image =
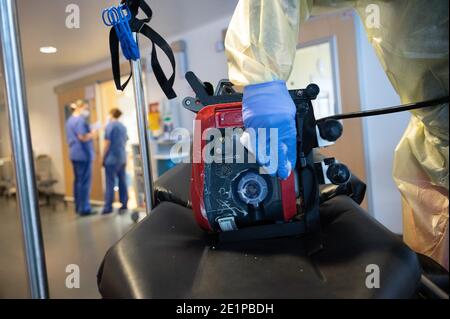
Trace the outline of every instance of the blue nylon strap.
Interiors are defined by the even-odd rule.
[[[121,4],[117,7],[111,7],[104,10],[102,14],[102,18],[105,25],[114,27],[122,49],[122,51],[127,60],[136,60],[140,59],[140,54],[139,49],[136,42],[133,37],[131,29],[129,23],[131,19],[132,15],[130,10],[126,4]]]

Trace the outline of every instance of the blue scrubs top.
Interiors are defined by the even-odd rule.
[[[126,152],[125,147],[128,139],[127,130],[125,126],[121,123],[117,121],[113,121],[108,123],[105,129],[105,140],[109,140],[110,145],[105,157],[104,165],[122,165],[126,163]]]
[[[66,123],[66,129],[67,141],[69,146],[70,154],[70,159],[73,161],[79,161],[86,162],[93,161],[95,156],[94,148],[92,140],[85,142],[80,141],[78,137],[80,135],[84,135],[90,133],[90,127],[86,120],[83,116],[71,116]]]

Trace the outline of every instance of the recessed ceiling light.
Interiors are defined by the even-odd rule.
[[[57,52],[58,51],[57,48],[50,46],[45,46],[47,47],[42,47],[40,48],[40,52],[46,54],[53,54]]]

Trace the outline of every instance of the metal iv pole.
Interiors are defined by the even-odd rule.
[[[132,69],[136,110],[138,130],[141,160],[143,173],[145,194],[146,210],[147,215],[149,215],[153,208],[154,203],[153,198],[153,182],[151,158],[151,154],[148,135],[148,130],[147,111],[143,85],[142,68],[141,59],[132,61]],[[133,37],[139,47],[138,35],[135,31]]]
[[[35,299],[44,299],[49,297],[45,259],[35,178],[27,103],[24,77],[17,8],[16,0],[0,0],[0,45],[2,50],[6,87],[6,93],[13,157],[15,168],[18,201],[23,232],[29,285],[31,297]]]

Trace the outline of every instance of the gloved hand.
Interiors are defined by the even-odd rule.
[[[243,103],[243,118],[245,129],[254,129],[256,140],[248,137],[253,134],[244,134],[244,138],[241,142],[255,155],[258,163],[267,169],[268,173],[273,176],[276,175],[282,179],[287,179],[294,168],[296,164],[296,135],[297,135],[295,118],[296,114],[296,108],[284,81],[273,81],[260,84],[246,86],[244,90]],[[270,136],[271,128],[273,133],[278,132],[271,140]],[[265,149],[258,149],[263,146],[265,141]],[[258,143],[260,136],[263,140]]]

